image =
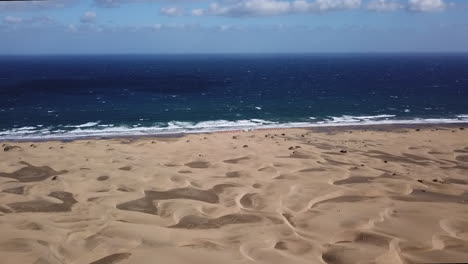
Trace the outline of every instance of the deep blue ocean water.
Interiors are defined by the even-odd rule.
[[[73,56],[0,56],[0,140],[11,139],[95,136],[135,135],[255,128],[260,127],[280,127],[357,124],[468,122],[468,54],[326,54],[320,55],[299,54],[295,55],[165,55]]]

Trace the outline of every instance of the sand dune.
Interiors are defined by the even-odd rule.
[[[177,263],[432,263],[468,262],[468,130],[451,127],[425,127],[417,130],[413,128],[378,127],[309,130],[299,129],[202,134],[170,138],[134,138],[99,140],[81,140],[69,142],[4,142],[0,155],[0,263],[72,264]]]

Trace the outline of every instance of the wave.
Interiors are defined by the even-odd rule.
[[[369,121],[383,119],[392,118],[396,116],[394,115],[388,115],[382,114],[384,115],[364,116],[356,116],[344,115],[340,117],[332,117],[326,121],[322,121],[324,122],[333,123],[355,123]]]
[[[69,125],[63,127],[72,128],[79,128],[92,127],[97,126],[100,122],[101,121],[97,121],[95,122],[88,122],[83,124],[77,125]]]
[[[308,119],[312,121],[288,122],[278,122],[259,119],[239,120],[234,121],[222,120],[215,120],[196,122],[173,121],[163,124],[157,124],[150,126],[117,126],[113,124],[100,124],[100,121],[86,123],[79,125],[67,125],[60,128],[45,128],[41,125],[34,127],[30,126],[0,131],[0,141],[13,140],[52,140],[56,139],[60,140],[92,137],[144,136],[173,134],[179,134],[202,133],[239,130],[269,129],[280,128],[292,128],[323,127],[371,125],[414,124],[445,124],[468,123],[468,114],[458,115],[452,118],[425,118],[403,119],[395,119],[395,115],[386,115],[365,116],[354,116],[346,115],[319,119],[314,117]]]

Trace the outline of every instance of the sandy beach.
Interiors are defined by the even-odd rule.
[[[182,263],[438,263],[468,262],[468,128],[459,127],[413,127],[302,129],[263,130],[189,135],[178,137],[121,138],[102,140],[87,139],[67,142],[53,141],[31,142],[1,142],[0,159],[0,260],[2,264],[33,263],[37,264]]]

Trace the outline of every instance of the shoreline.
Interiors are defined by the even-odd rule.
[[[466,121],[447,123],[443,122],[437,123],[410,123],[372,124],[325,124],[321,126],[314,125],[310,126],[284,127],[279,126],[275,127],[262,128],[262,127],[246,129],[231,129],[211,131],[201,131],[170,133],[131,135],[118,135],[104,136],[92,135],[88,136],[66,137],[57,136],[57,137],[32,138],[12,139],[0,139],[0,143],[17,142],[31,143],[36,142],[69,142],[85,140],[101,140],[124,139],[143,139],[174,138],[185,137],[190,135],[226,133],[234,133],[254,131],[266,131],[285,130],[304,129],[317,132],[321,132],[326,131],[330,132],[348,130],[363,130],[386,131],[392,131],[400,129],[434,128],[447,128],[468,129],[468,122]]]

